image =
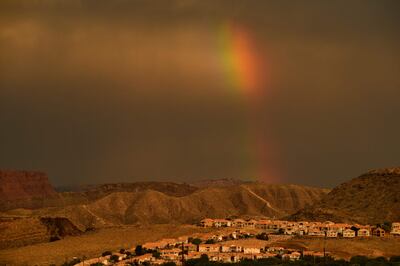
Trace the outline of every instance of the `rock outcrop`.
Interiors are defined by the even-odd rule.
[[[56,196],[57,194],[53,187],[52,187],[46,174],[41,172],[31,171],[0,171],[0,201],[10,201],[26,199],[35,198],[42,198]]]

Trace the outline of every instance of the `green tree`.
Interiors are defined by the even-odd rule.
[[[391,231],[392,223],[387,221],[385,221],[381,226],[381,228],[385,230],[386,232],[390,232]]]
[[[368,258],[364,256],[354,256],[350,259],[350,263],[353,264],[357,265],[364,266],[367,264],[368,260]]]
[[[192,240],[191,243],[195,245],[200,245],[202,242],[202,240],[198,238],[196,238]]]
[[[157,258],[157,259],[161,257],[161,253],[159,251],[155,250],[155,252],[154,250],[152,254],[153,256],[153,257]]]
[[[137,245],[135,249],[135,253],[137,256],[144,255],[146,253],[144,247],[143,249],[142,245]]]
[[[396,263],[400,263],[400,256],[393,256],[390,258],[390,262]]]

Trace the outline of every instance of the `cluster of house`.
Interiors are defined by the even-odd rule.
[[[139,265],[144,264],[159,265],[169,262],[173,262],[179,266],[185,260],[200,258],[206,254],[210,261],[226,262],[233,263],[245,259],[260,259],[273,257],[277,257],[283,260],[297,260],[303,255],[317,256],[321,257],[325,255],[321,252],[297,250],[277,246],[274,243],[294,237],[296,234],[303,235],[330,237],[338,237],[338,233],[345,237],[367,237],[372,235],[383,237],[387,232],[381,228],[375,228],[371,226],[340,224],[329,222],[320,223],[318,222],[294,222],[270,220],[247,220],[205,219],[201,221],[200,225],[206,227],[233,227],[225,230],[219,230],[218,233],[201,233],[188,236],[183,236],[176,239],[164,239],[154,242],[145,243],[141,246],[145,254],[135,255],[135,249],[129,250],[131,252],[121,253],[114,253],[113,255],[116,260],[112,261],[110,255],[84,261],[78,264],[87,266],[99,263],[106,265],[128,265],[135,264]],[[268,241],[256,239],[255,231],[260,232],[268,232],[269,230],[282,232],[282,234],[268,234]],[[390,234],[400,236],[400,223],[393,223]],[[357,232],[351,229],[358,228]],[[265,229],[263,230],[252,230],[254,229]],[[196,244],[194,239],[198,240]]]
[[[120,265],[143,264],[160,265],[169,262],[173,262],[178,265],[181,265],[183,260],[196,259],[206,255],[210,261],[227,262],[233,263],[245,259],[258,259],[274,257],[278,256],[284,260],[295,260],[299,259],[301,255],[301,251],[293,249],[287,249],[271,244],[277,241],[290,238],[293,236],[276,235],[271,237],[269,241],[255,239],[255,234],[244,230],[238,230],[236,229],[216,234],[210,233],[203,233],[180,237],[176,239],[163,239],[155,242],[143,243],[142,248],[146,253],[142,255],[136,255],[130,256],[125,253],[113,253],[117,258],[117,262],[111,261],[111,255],[104,256],[97,258],[86,260],[76,265],[82,265],[89,266],[98,263],[106,265]],[[322,252],[304,251],[303,255],[323,256]],[[201,241],[201,244],[194,244],[193,238]],[[134,249],[132,249],[130,253],[134,254]]]
[[[200,221],[200,226],[205,227],[223,227],[246,228],[254,228],[268,230],[272,232],[288,235],[297,235],[301,236],[305,235],[310,236],[335,238],[341,236],[346,238],[363,237],[368,237],[372,236],[383,237],[388,234],[396,236],[400,236],[400,222],[392,223],[392,227],[390,232],[386,232],[383,228],[374,226],[356,224],[336,223],[328,221],[324,222],[309,222],[305,221],[297,222],[292,221],[272,220],[260,219],[262,220],[249,219],[251,220],[235,219],[231,220],[227,219],[211,219],[207,218]]]
[[[323,257],[323,253],[311,251],[302,251],[294,249],[290,249],[273,245],[271,241],[258,240],[252,235],[248,233],[235,231],[230,233],[229,237],[225,235],[214,235],[211,239],[218,242],[207,244],[194,244],[187,241],[182,242],[178,240],[171,241],[167,239],[156,242],[143,244],[143,248],[150,250],[155,250],[160,253],[156,256],[152,253],[148,253],[140,256],[135,256],[116,265],[126,265],[133,262],[139,264],[149,263],[152,265],[160,265],[167,262],[173,262],[178,265],[182,265],[182,261],[193,259],[199,259],[206,254],[210,261],[229,263],[233,263],[245,259],[254,260],[274,257],[278,257],[284,260],[297,260],[303,255],[319,256]],[[241,238],[245,235],[251,238]],[[199,237],[204,241],[206,237]],[[236,240],[231,240],[225,241],[227,238]]]

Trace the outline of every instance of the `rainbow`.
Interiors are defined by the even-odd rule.
[[[262,126],[257,119],[258,115],[262,106],[262,100],[269,89],[269,77],[270,71],[263,59],[263,55],[258,50],[249,30],[240,25],[228,22],[222,24],[219,34],[219,56],[227,85],[228,88],[232,88],[237,95],[244,100],[249,117],[249,125],[247,129],[246,145],[245,150],[250,150],[250,160],[256,163],[253,171],[256,179],[272,182],[276,181],[278,177],[272,153],[273,146]]]

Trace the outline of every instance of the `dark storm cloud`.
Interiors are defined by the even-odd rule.
[[[249,178],[257,176],[255,161],[248,143],[253,136],[249,135],[247,109],[241,98],[227,85],[219,60],[218,33],[221,23],[228,20],[245,25],[257,42],[259,56],[265,56],[271,68],[272,81],[261,111],[253,115],[259,130],[265,133],[277,149],[271,151],[281,175],[280,181],[325,186],[333,186],[370,168],[399,165],[400,125],[397,121],[400,111],[398,101],[400,94],[399,1],[199,1],[193,0],[147,1],[98,1],[1,1],[0,6],[0,168],[35,169],[48,171],[54,183],[59,184],[146,180],[177,180],[189,182],[194,179],[213,177],[234,177]]]

